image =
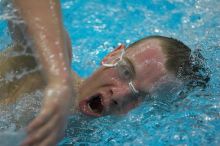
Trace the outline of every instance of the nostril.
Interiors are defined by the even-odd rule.
[[[110,92],[110,95],[113,95],[113,90],[111,88],[109,92]]]
[[[118,102],[116,100],[112,100],[112,101],[114,105],[118,105]]]

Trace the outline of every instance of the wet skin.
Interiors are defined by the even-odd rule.
[[[121,114],[126,113],[130,110],[136,107],[142,101],[141,94],[145,95],[146,94],[151,91],[154,86],[161,78],[167,74],[166,70],[164,67],[165,57],[161,50],[161,48],[158,40],[152,39],[145,42],[127,49],[122,59],[126,60],[133,71],[132,80],[136,89],[140,91],[140,95],[134,96],[129,87],[127,81],[121,79],[116,68],[112,67],[111,68],[102,66],[97,70],[88,78],[83,81],[77,75],[73,70],[72,76],[79,83],[74,85],[74,90],[78,91],[77,101],[75,105],[78,105],[78,107],[72,107],[77,108],[83,113],[87,115],[97,117],[106,115],[111,114]],[[18,99],[24,93],[34,90],[34,88],[41,88],[45,87],[45,83],[38,79],[43,79],[40,73],[36,76],[31,75],[28,80],[21,79],[22,89],[26,90],[19,90],[15,93],[14,98],[10,97],[8,103],[12,103]],[[121,48],[117,49],[119,50],[114,51],[103,59],[108,59],[112,56],[120,56]],[[20,61],[26,63],[25,58],[21,56]],[[71,49],[67,49],[69,50],[69,58],[71,55]],[[36,84],[35,80],[39,81]],[[12,48],[13,51],[16,48]],[[31,64],[34,66],[35,64]]]
[[[107,67],[101,66],[98,70],[82,83],[79,90],[80,99],[79,102],[79,108],[81,112],[88,115],[97,117],[110,114],[121,114],[126,113],[130,110],[136,107],[144,98],[139,97],[135,97],[129,89],[128,82],[121,79],[116,69]],[[141,94],[138,96],[143,96],[152,90],[155,84],[159,82],[159,80],[167,74],[167,72],[164,66],[166,59],[161,49],[160,42],[155,39],[151,39],[127,49],[125,55],[122,57],[129,62],[134,71],[132,78],[135,85],[135,88],[139,90]],[[121,50],[117,50],[106,57],[117,55]]]

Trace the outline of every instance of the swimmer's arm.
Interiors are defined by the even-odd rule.
[[[60,4],[58,0],[13,0],[14,4],[20,12],[21,17],[25,20],[27,27],[28,33],[31,37],[34,43],[35,48],[34,52],[37,54],[39,62],[42,66],[45,77],[46,77],[47,85],[45,93],[44,103],[42,107],[41,112],[38,117],[31,122],[27,129],[28,131],[28,137],[23,144],[26,145],[55,145],[64,133],[64,129],[66,125],[67,120],[67,116],[72,103],[73,103],[72,99],[74,95],[74,92],[72,88],[72,79],[70,75],[71,71],[69,61],[66,59],[67,55],[63,26],[61,16],[61,11]]]
[[[42,65],[44,73],[46,77],[47,81],[52,82],[56,79],[60,79],[59,82],[62,80],[64,82],[69,80],[70,73],[69,62],[66,61],[67,52],[65,50],[66,46],[64,38],[65,38],[65,34],[62,22],[60,5],[59,1],[55,0],[14,0],[14,4],[19,10],[20,14],[26,23],[29,36],[33,39],[36,53],[38,55],[39,61]]]
[[[70,62],[71,65],[72,62],[72,48],[71,41],[69,35],[67,31],[65,31],[65,38],[67,46],[68,58]],[[72,76],[74,83],[74,87],[76,91],[77,91],[79,83],[83,81],[83,80],[77,73],[77,71],[76,73],[73,69],[72,72]]]

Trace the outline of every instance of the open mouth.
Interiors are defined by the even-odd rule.
[[[87,115],[94,116],[98,117],[102,115],[104,110],[104,106],[102,102],[102,98],[101,95],[96,95],[94,96],[93,96],[86,100],[81,101],[79,107],[80,105],[80,110],[85,114]]]
[[[102,102],[101,96],[99,95],[95,96],[93,96],[88,102],[88,106],[90,109],[92,111],[96,113],[101,114],[102,113],[104,108]]]

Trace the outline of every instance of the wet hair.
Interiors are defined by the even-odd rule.
[[[136,42],[129,46],[130,47],[134,46],[140,43],[142,43],[150,39],[158,39],[162,48],[162,50],[166,57],[165,68],[170,72],[174,74],[175,76],[186,84],[187,89],[192,89],[196,87],[201,87],[204,89],[207,85],[207,84],[210,79],[210,72],[205,63],[205,59],[204,58],[199,50],[194,51],[194,52],[187,46],[182,42],[176,39],[163,36],[150,36],[142,39]]]

